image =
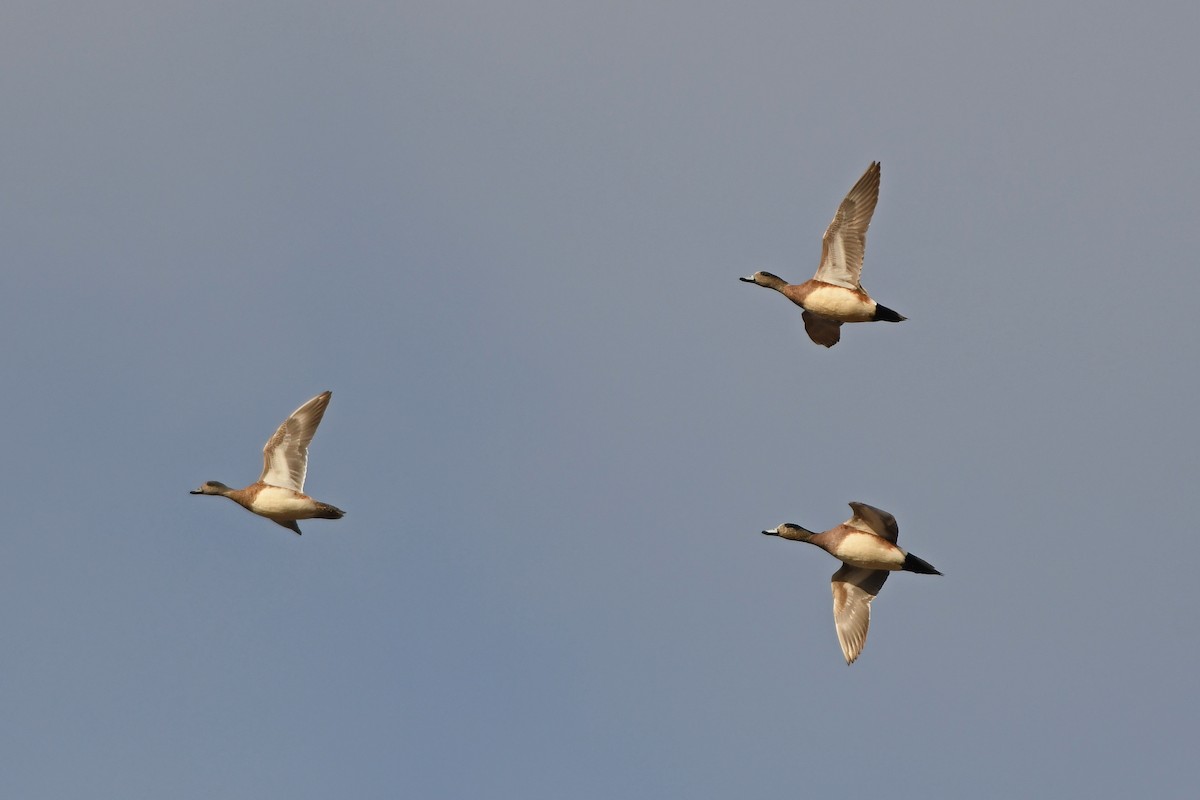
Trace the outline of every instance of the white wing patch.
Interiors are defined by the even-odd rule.
[[[263,483],[302,492],[307,470],[308,447],[322,419],[332,393],[327,391],[305,403],[288,417],[264,446],[264,468],[259,480]]]
[[[832,575],[831,584],[833,599],[833,611],[837,636],[847,664],[853,663],[859,656],[865,644],[870,622],[870,605],[888,577],[888,572],[862,569],[845,565]]]
[[[855,290],[860,289],[861,270],[865,253],[866,234],[877,203],[880,181],[880,166],[878,162],[873,162],[843,200],[824,234],[821,261],[815,276],[816,280]]]

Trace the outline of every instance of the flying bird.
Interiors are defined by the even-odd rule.
[[[233,489],[218,481],[208,481],[189,494],[218,495],[227,497],[253,513],[269,519],[299,535],[301,531],[296,521],[307,519],[340,519],[345,513],[336,507],[317,501],[303,492],[308,460],[308,447],[322,418],[331,397],[331,391],[326,391],[303,404],[286,419],[267,442],[263,450],[264,468],[257,482],[241,489]]]
[[[864,647],[870,622],[870,605],[885,582],[890,571],[906,571],[924,574],[942,575],[931,564],[897,547],[898,526],[892,514],[864,503],[850,502],[853,516],[841,525],[821,533],[815,533],[792,523],[786,523],[761,533],[813,544],[844,563],[832,576],[833,613],[837,635],[847,666],[855,661]]]
[[[862,286],[860,279],[865,250],[866,233],[877,202],[880,182],[880,163],[874,161],[845,197],[824,234],[821,261],[814,278],[799,284],[791,284],[771,273],[761,271],[739,280],[776,290],[804,309],[802,316],[806,332],[815,343],[831,347],[840,340],[842,324],[848,322],[884,321],[899,322],[907,318],[871,299]]]

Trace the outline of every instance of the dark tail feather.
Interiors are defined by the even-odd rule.
[[[943,575],[937,569],[927,562],[911,554],[906,554],[902,570],[923,574],[928,574]]]
[[[318,508],[318,512],[314,517],[322,519],[339,519],[343,517],[345,512],[333,506],[321,503]]]
[[[893,310],[880,304],[877,304],[874,320],[878,321],[899,322],[908,319]]]

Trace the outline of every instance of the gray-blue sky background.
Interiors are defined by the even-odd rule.
[[[1192,796],[1196,780],[1195,513],[1200,17],[1195,3],[826,4],[758,3],[53,3],[17,1],[1,11],[0,373],[4,381],[4,545],[0,562],[0,793],[8,797],[511,797],[515,798],[895,796]],[[863,283],[908,323],[848,326],[832,351],[811,344],[786,300],[735,279],[762,268],[799,281],[815,270],[822,232],[843,195],[873,159],[883,161],[882,193],[869,236]],[[757,534],[785,520],[822,530],[847,518],[849,499],[895,512],[903,544],[947,574],[894,576],[879,597],[864,657],[847,669],[834,636],[827,582],[837,563],[818,551]],[[309,521],[301,539],[222,500],[187,495],[205,479],[243,486],[259,474],[261,445],[290,410],[327,387],[335,396],[314,444],[306,489],[349,512],[341,522]]]

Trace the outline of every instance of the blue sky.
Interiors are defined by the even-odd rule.
[[[723,3],[78,3],[10,2],[0,14],[4,271],[0,271],[0,371],[5,381],[4,546],[0,564],[1,794],[22,798],[787,797],[845,792],[953,797],[1192,797],[1197,778],[1194,601],[1197,355],[1200,13],[1193,4]],[[811,277],[835,206],[872,159],[883,163],[881,196],[869,237],[863,284],[907,323],[851,326],[831,351],[806,341],[797,309],[735,278],[762,268],[795,280]],[[829,556],[757,533],[786,520],[821,530],[846,519],[850,499],[892,510],[904,544],[946,576],[894,575],[880,596],[863,658],[845,667],[830,618]],[[349,513],[342,521],[309,521],[302,539],[225,501],[187,495],[205,479],[243,486],[258,476],[260,446],[290,411],[325,388],[335,393],[313,448],[306,489]]]

